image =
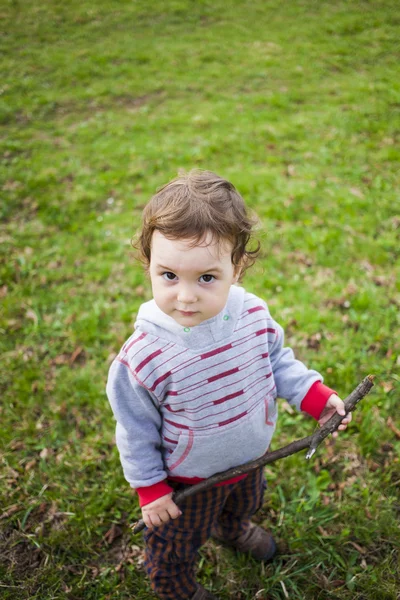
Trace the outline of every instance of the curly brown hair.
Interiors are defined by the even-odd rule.
[[[212,234],[212,240],[220,243],[227,239],[232,245],[232,263],[239,271],[241,280],[247,268],[254,264],[260,249],[260,243],[256,242],[254,250],[249,248],[254,227],[258,222],[256,218],[249,215],[242,197],[231,183],[211,171],[194,169],[177,177],[159,189],[143,210],[142,227],[136,239],[131,243],[139,252],[139,258],[144,264],[147,271],[150,263],[152,234],[156,229],[169,239],[184,239],[193,241],[193,246],[204,240],[209,232]]]

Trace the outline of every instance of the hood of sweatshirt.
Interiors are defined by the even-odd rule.
[[[227,302],[223,310],[217,315],[193,327],[184,327],[176,322],[173,318],[161,311],[153,299],[141,305],[135,324],[135,330],[147,333],[173,342],[188,348],[198,349],[207,347],[230,337],[234,331],[238,320],[243,311],[245,289],[236,285],[232,285],[229,293]]]

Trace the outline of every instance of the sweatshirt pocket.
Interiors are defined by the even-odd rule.
[[[188,429],[183,431],[179,434],[179,438],[178,443],[176,447],[167,459],[167,465],[169,470],[172,471],[178,467],[185,461],[189,454],[193,446],[194,440],[194,434],[192,430]]]
[[[177,445],[173,451],[166,459],[166,467],[169,475],[193,478],[206,478],[214,474],[259,458],[267,450],[275,428],[276,414],[275,402],[271,394],[271,414],[275,410],[275,415],[269,415],[269,419],[272,425],[266,425],[265,397],[261,398],[255,410],[237,419],[210,427],[206,430],[186,429],[180,431]]]
[[[276,399],[273,394],[268,394],[264,400],[265,408],[265,424],[269,426],[275,426],[277,415],[277,408]]]

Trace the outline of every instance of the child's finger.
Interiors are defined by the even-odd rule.
[[[145,524],[148,529],[152,529],[152,525],[151,521],[148,516],[149,515],[143,515],[142,517]]]
[[[179,508],[174,502],[173,505],[168,507],[168,513],[171,519],[173,519],[177,518],[182,515],[182,511]]]
[[[348,413],[344,419],[342,420],[341,425],[346,425],[350,423],[352,419],[352,417],[351,413]]]
[[[178,510],[179,511],[174,511],[170,510],[168,511],[170,519],[175,519],[182,515],[182,512]]]
[[[345,414],[345,410],[344,403],[336,394],[332,394],[329,398],[328,403],[329,407],[335,409],[338,414],[343,415]]]
[[[160,519],[161,523],[166,524],[170,519],[171,518],[169,513],[166,509],[165,511],[163,511],[158,515]]]
[[[158,514],[152,514],[150,517],[151,525],[154,527],[156,527],[160,525],[162,521],[161,520]]]
[[[343,401],[339,399],[338,398],[338,402],[336,404],[336,411],[339,415],[344,416],[346,413]]]

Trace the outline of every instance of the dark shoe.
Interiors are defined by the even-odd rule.
[[[212,537],[224,545],[235,549],[243,553],[248,553],[257,560],[266,562],[272,559],[276,553],[276,546],[275,541],[271,533],[252,523],[251,523],[248,531],[235,540],[231,541],[218,538],[214,536]]]
[[[192,597],[191,600],[218,600],[216,597],[209,592],[202,586],[198,584],[198,588],[196,592]]]

